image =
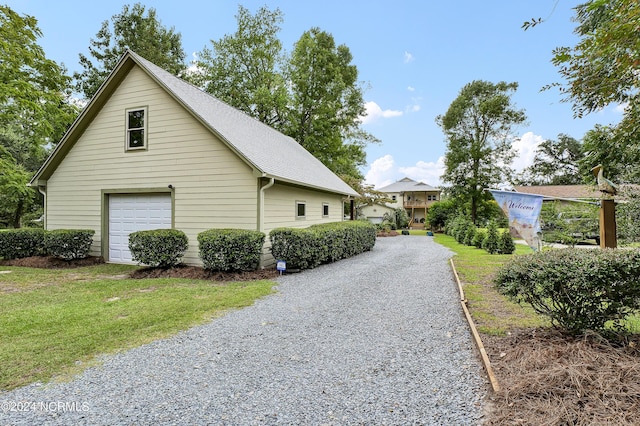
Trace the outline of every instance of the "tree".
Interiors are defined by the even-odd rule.
[[[637,36],[640,23],[640,3],[636,0],[589,0],[575,8],[577,26],[574,32],[580,39],[574,47],[560,47],[554,50],[553,62],[559,69],[559,73],[568,81],[564,87],[558,84],[567,101],[572,101],[575,115],[579,117],[601,109],[612,103],[623,105],[625,109],[622,121],[616,126],[611,127],[614,137],[624,150],[627,163],[636,165],[640,160],[640,80],[638,76],[640,72],[640,37]],[[636,167],[624,176],[631,179],[640,179],[640,170]],[[604,149],[600,155],[605,155],[614,147]]]
[[[428,210],[426,220],[432,230],[439,230],[443,229],[448,220],[452,219],[458,215],[458,207],[453,200],[449,199],[436,202],[431,205]]]
[[[560,47],[554,50],[553,63],[559,67],[559,72],[568,81],[568,86],[560,88],[574,103],[574,111],[578,116],[598,110],[614,102],[622,104],[629,103],[634,105],[638,103],[638,91],[640,84],[637,76],[640,71],[640,38],[636,37],[640,20],[640,4],[635,0],[590,0],[575,7],[578,25],[574,32],[581,38],[575,47]]]
[[[95,38],[90,39],[89,53],[92,58],[79,54],[81,66],[85,69],[80,73],[74,73],[74,78],[76,82],[76,90],[84,94],[85,98],[90,100],[127,49],[131,49],[146,59],[175,75],[179,75],[186,69],[185,60],[186,55],[182,47],[181,34],[176,32],[173,27],[169,29],[165,28],[157,18],[155,8],[149,8],[147,12],[144,5],[137,3],[132,7],[124,5],[120,14],[115,15],[111,18],[113,30],[109,25],[109,21],[104,21]]]
[[[33,189],[27,186],[30,178],[30,175],[23,167],[16,163],[15,159],[9,154],[7,150],[0,146],[0,221],[6,225],[16,228],[21,227],[21,219],[25,210],[31,203],[35,195]]]
[[[7,6],[0,5],[0,127],[4,130],[9,128],[27,138],[31,148],[57,142],[57,140],[76,116],[77,110],[68,103],[70,78],[65,75],[65,70],[54,61],[46,58],[44,51],[36,42],[42,35],[35,18],[27,15],[21,16]]]
[[[260,8],[254,16],[245,8],[239,5],[237,17],[238,28],[233,35],[226,35],[218,41],[211,40],[211,48],[204,48],[197,56],[197,71],[189,75],[190,80],[207,92],[264,123],[280,130],[283,128],[284,116],[288,103],[288,95],[282,73],[284,58],[281,41],[277,38],[283,20],[282,13],[278,8],[272,11],[265,7]]]
[[[442,181],[451,185],[449,191],[454,198],[470,202],[470,211],[472,222],[477,223],[479,206],[483,200],[488,200],[492,197],[483,190],[510,179],[512,172],[509,166],[513,157],[511,147],[513,127],[526,121],[525,111],[516,109],[511,100],[511,95],[518,87],[517,83],[500,82],[496,84],[489,82],[476,80],[464,86],[445,114],[437,117],[437,122],[445,134],[447,141],[447,149],[445,153],[445,170],[442,176]]]
[[[538,147],[532,165],[525,170],[524,173],[526,183],[534,185],[569,185],[580,184],[583,180],[579,170],[579,163],[584,155],[581,143],[577,140],[568,135],[560,134],[557,141],[549,139],[541,143]]]
[[[608,126],[596,125],[593,129],[588,131],[583,138],[583,148],[584,154],[583,158],[579,161],[580,173],[585,183],[594,183],[594,178],[591,169],[600,163],[606,172],[608,178],[618,181],[624,172],[624,165],[623,158],[627,155],[621,144],[622,141],[616,135],[615,128]]]
[[[616,213],[617,217],[616,222],[618,229],[618,237],[626,242],[640,242],[640,190],[636,187],[628,187],[623,189],[623,194],[627,202],[618,205]]]
[[[199,53],[195,71],[187,76],[191,81],[209,93],[293,138],[340,177],[351,176],[361,181],[362,177],[359,167],[366,163],[366,144],[380,142],[360,127],[360,118],[365,112],[362,87],[358,83],[358,72],[349,49],[344,45],[337,46],[332,35],[317,28],[305,32],[297,42],[290,56],[284,55],[278,35],[283,18],[281,10],[262,7],[253,16],[246,8],[239,6],[237,16],[238,28],[234,34],[227,35]]]
[[[38,208],[33,202],[37,195],[34,190],[26,186],[33,171],[37,170],[46,156],[47,150],[54,146],[77,115],[77,108],[70,103],[70,78],[63,67],[46,57],[44,51],[37,41],[42,35],[35,18],[27,15],[21,16],[7,6],[0,5],[0,221],[3,226],[20,227],[23,214]]]
[[[365,112],[362,89],[359,85],[357,67],[353,65],[351,52],[346,45],[336,45],[332,35],[316,27],[304,33],[295,45],[287,71],[287,80],[290,84],[292,95],[292,102],[285,132],[296,140],[334,172],[340,175],[347,175],[362,177],[358,167],[366,164],[365,144],[378,141],[374,137],[361,129],[359,117],[363,116]]]

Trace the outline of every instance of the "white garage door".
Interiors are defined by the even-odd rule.
[[[171,228],[171,199],[170,194],[126,195],[114,194],[109,196],[109,261],[119,263],[134,263],[128,247],[129,234],[136,231],[166,228]]]

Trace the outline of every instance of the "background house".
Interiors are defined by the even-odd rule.
[[[570,201],[565,201],[573,199],[584,201],[592,201],[600,198],[601,194],[595,185],[538,185],[534,186],[515,186],[514,190],[518,192],[541,195],[544,196],[543,201],[551,201],[559,198],[564,200],[558,200],[559,202],[566,203],[570,203]]]
[[[190,242],[184,261],[189,264],[199,264],[197,233],[212,228],[235,228],[267,232],[276,227],[306,227],[313,224],[343,220],[343,203],[359,195],[293,139],[252,118],[165,71],[131,51],[124,55],[91,101],[85,108],[30,183],[45,195],[45,229],[78,228],[96,230],[92,255],[101,255],[109,262],[132,263],[127,238],[131,232],[145,229],[174,228],[186,232]],[[266,241],[262,265],[272,262]]]
[[[441,194],[440,190],[422,182],[418,182],[406,177],[394,183],[376,190],[386,194],[392,201],[384,205],[378,204],[363,207],[360,214],[375,223],[381,223],[385,213],[390,212],[397,208],[405,208],[410,220],[409,227],[415,229],[419,229],[424,228],[428,209],[433,203],[440,200]]]

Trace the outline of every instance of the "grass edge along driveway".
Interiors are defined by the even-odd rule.
[[[99,355],[132,348],[158,339],[167,337],[221,315],[226,311],[251,305],[259,298],[274,292],[275,282],[266,280],[224,283],[212,281],[185,279],[129,279],[126,274],[134,268],[130,266],[105,264],[98,266],[65,270],[42,270],[18,267],[0,267],[5,272],[0,275],[0,392],[39,381],[46,382],[54,378],[77,373],[93,363]]]
[[[482,249],[457,243],[454,237],[443,234],[435,234],[435,242],[448,248],[455,253],[453,259],[456,270],[460,277],[470,313],[480,333],[500,336],[515,328],[525,328],[546,327],[550,325],[546,319],[536,314],[531,307],[515,303],[499,293],[493,281],[496,271],[513,256],[532,252],[528,246],[516,244],[516,251],[514,255],[491,254]]]

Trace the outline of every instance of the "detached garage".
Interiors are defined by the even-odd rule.
[[[266,234],[276,227],[306,227],[316,224],[343,220],[344,203],[360,195],[293,139],[281,133],[174,76],[130,51],[125,54],[31,181],[45,197],[45,229],[91,229],[95,231],[91,254],[102,256],[107,262],[132,263],[127,241],[131,232],[150,229],[171,228],[183,231],[190,240],[183,260],[185,264],[200,265],[197,234],[211,228],[231,228],[260,231]],[[263,249],[262,266],[274,264],[267,241]]]
[[[108,232],[108,261],[116,263],[134,263],[128,247],[129,234],[136,231],[167,228],[172,228],[172,203],[170,194],[108,194]]]

